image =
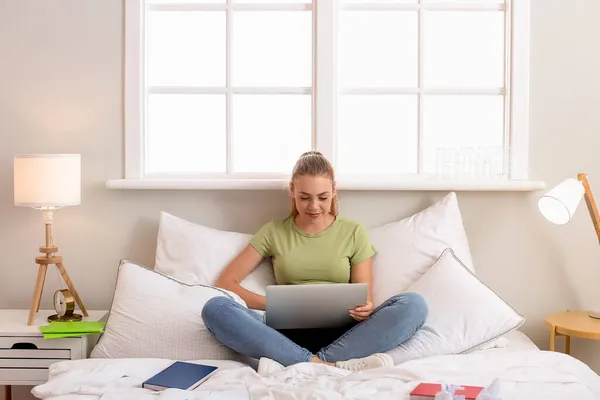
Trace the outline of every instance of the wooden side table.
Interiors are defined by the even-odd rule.
[[[550,351],[555,351],[555,341],[557,336],[565,336],[565,353],[570,355],[570,337],[576,337],[590,339],[600,339],[600,319],[593,318],[588,315],[588,311],[566,311],[549,315],[545,320],[545,324],[550,330]]]
[[[56,362],[86,358],[100,335],[92,335],[55,339],[44,339],[39,326],[48,324],[47,317],[56,312],[52,310],[40,310],[35,316],[34,325],[27,325],[29,310],[15,310],[1,309],[0,314],[0,385],[4,385],[5,399],[11,400],[11,385],[22,385],[33,386],[47,382],[49,366]],[[88,311],[89,316],[83,320],[92,321],[102,320],[107,311]]]

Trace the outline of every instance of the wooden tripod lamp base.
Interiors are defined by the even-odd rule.
[[[87,311],[66,270],[62,262],[62,257],[55,255],[59,249],[53,244],[51,232],[52,217],[51,212],[45,211],[46,233],[46,246],[40,247],[39,251],[45,255],[36,257],[36,264],[38,264],[38,273],[28,320],[28,325],[33,325],[36,314],[39,310],[46,276],[47,269],[49,265],[55,265],[84,316],[88,316]]]
[[[88,316],[87,311],[67,272],[62,262],[62,256],[40,256],[35,258],[38,265],[38,272],[34,292],[33,299],[28,320],[28,325],[33,325],[37,311],[39,311],[47,269],[49,265],[55,265],[62,277],[84,316]],[[57,247],[40,247],[40,252],[52,252],[47,254],[55,253],[58,250]]]

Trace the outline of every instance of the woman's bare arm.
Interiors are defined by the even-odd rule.
[[[368,284],[368,289],[367,304],[357,307],[350,312],[350,314],[356,321],[363,321],[371,315],[374,310],[372,296],[372,258],[367,259],[353,266],[351,270],[351,283],[364,283]]]
[[[351,283],[368,283],[368,296],[367,300],[372,303],[372,258],[369,258],[355,265],[351,269]]]
[[[262,260],[263,257],[249,244],[225,269],[221,274],[216,283],[216,286],[233,292],[240,296],[246,303],[250,309],[265,310],[266,304],[266,300],[265,296],[260,295],[243,288],[240,284],[258,265]]]

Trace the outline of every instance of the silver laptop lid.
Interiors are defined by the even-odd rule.
[[[366,303],[368,292],[368,283],[354,283],[352,284],[317,284],[295,285],[271,285],[266,287],[266,305],[265,322],[270,326],[276,329],[330,328],[347,326],[353,323],[354,319],[349,315],[349,310],[353,308]]]

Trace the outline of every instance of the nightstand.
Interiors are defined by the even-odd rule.
[[[549,315],[545,320],[545,324],[550,330],[550,351],[555,351],[555,342],[556,336],[565,336],[565,350],[566,354],[570,354],[570,337],[576,337],[590,339],[600,339],[600,319],[593,318],[588,315],[588,311],[567,311]]]
[[[55,314],[55,310],[41,310],[37,313],[34,325],[27,325],[29,310],[0,310],[0,385],[5,385],[5,400],[11,400],[11,385],[22,385],[33,386],[47,382],[48,376],[48,367],[55,362],[87,358],[99,335],[90,335],[78,337],[55,339],[44,339],[39,326],[48,324],[47,319],[49,315]],[[98,321],[103,319],[108,311],[88,311],[89,316],[83,319],[89,321]]]

